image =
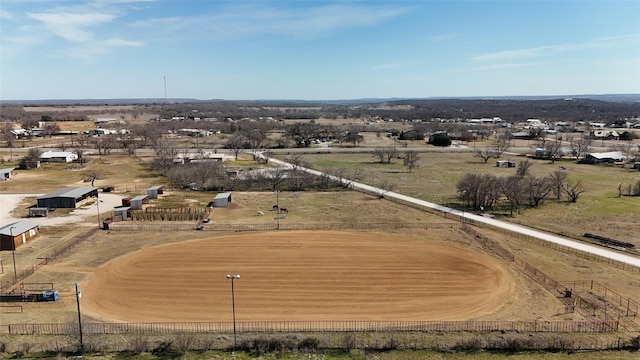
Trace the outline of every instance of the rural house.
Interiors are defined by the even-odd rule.
[[[22,220],[15,222],[0,227],[0,250],[14,250],[31,239],[36,237],[39,232],[39,224],[31,221]]]
[[[37,207],[56,208],[76,208],[78,204],[91,197],[98,197],[98,189],[94,187],[71,187],[69,188],[62,188],[48,194],[37,197]]]

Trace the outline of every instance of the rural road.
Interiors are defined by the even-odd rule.
[[[547,233],[537,230],[514,224],[478,215],[457,210],[394,192],[386,191],[363,183],[355,182],[350,182],[350,187],[372,193],[384,193],[385,198],[392,198],[424,207],[461,216],[474,221],[521,234],[529,236],[545,241],[554,243],[571,248],[617,261],[638,267],[640,267],[640,258],[593,245],[587,244],[567,238]],[[292,168],[291,164],[277,159],[265,157],[261,152],[257,155],[266,158],[270,162]],[[298,167],[298,168],[315,175],[322,175],[322,172],[306,168]],[[334,180],[341,180],[336,177],[327,175]]]

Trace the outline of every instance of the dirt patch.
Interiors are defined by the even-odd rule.
[[[490,257],[472,252],[423,240],[391,238],[386,234],[337,232],[271,232],[218,237],[144,249],[110,262],[97,269],[83,287],[83,310],[100,319],[134,322],[153,321],[229,321],[231,305],[231,283],[224,277],[228,273],[242,275],[235,285],[237,317],[238,321],[269,320],[462,320],[492,313],[502,306],[513,290],[514,284],[508,272]]]

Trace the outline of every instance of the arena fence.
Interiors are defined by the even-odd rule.
[[[280,333],[303,332],[380,332],[384,331],[405,332],[530,332],[557,333],[591,333],[614,332],[618,330],[618,322],[614,320],[600,322],[580,321],[560,321],[556,322],[540,321],[281,321],[259,322],[236,322],[236,331],[240,333]],[[184,333],[233,333],[233,322],[162,322],[160,323],[82,323],[83,333],[89,335],[133,334],[146,335],[177,334]],[[12,324],[0,326],[0,333],[11,335],[68,335],[72,336],[78,334],[78,326],[74,324],[53,324]]]
[[[187,231],[192,230],[217,231],[260,231],[283,230],[378,230],[401,229],[437,229],[460,228],[462,224],[454,223],[289,223],[281,222],[280,224],[272,223],[244,224],[236,223],[232,224],[168,223],[140,223],[124,222],[120,223],[116,222],[109,225],[109,230],[118,231]]]

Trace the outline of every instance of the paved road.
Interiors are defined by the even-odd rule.
[[[522,226],[457,210],[394,192],[389,192],[363,183],[355,182],[350,183],[353,188],[362,190],[367,192],[384,194],[385,198],[393,198],[428,208],[457,215],[474,221],[536,238],[541,240],[550,242],[603,257],[631,265],[640,267],[640,258],[614,251],[605,248],[587,244],[567,238],[532,229]],[[292,167],[292,165],[283,161],[269,157],[267,161],[277,164]],[[317,175],[322,175],[320,171],[304,168],[300,168],[310,173]],[[335,180],[341,180],[336,177],[328,176]],[[264,158],[263,154],[258,155]]]

